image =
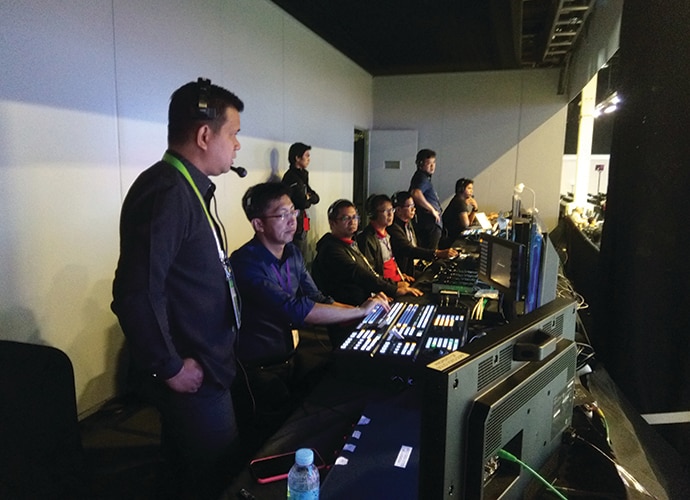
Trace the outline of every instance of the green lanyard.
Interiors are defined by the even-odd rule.
[[[241,321],[240,317],[241,305],[240,297],[234,282],[234,278],[231,266],[227,260],[223,249],[221,245],[211,216],[204,200],[188,170],[182,162],[171,154],[166,152],[163,157],[163,161],[167,162],[178,170],[189,183],[197,196],[205,213],[218,247],[219,257],[224,268],[229,288],[234,311],[235,323],[239,331]]]
[[[223,252],[213,223],[213,220],[210,214],[203,198],[189,172],[182,162],[171,154],[166,152],[163,157],[163,161],[167,162],[178,170],[185,178],[192,187],[200,202],[204,211],[219,248],[219,252]]]

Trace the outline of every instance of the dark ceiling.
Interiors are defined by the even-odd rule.
[[[271,0],[277,5],[368,72],[374,76],[448,72],[482,71],[562,66],[593,5],[595,0]]]

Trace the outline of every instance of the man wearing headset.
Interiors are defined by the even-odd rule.
[[[360,303],[372,294],[383,293],[390,298],[406,295],[420,296],[422,292],[405,281],[394,282],[379,275],[361,252],[354,238],[359,226],[360,218],[353,203],[348,200],[341,199],[334,202],[328,210],[328,216],[331,232],[324,235],[317,244],[317,253],[314,260],[312,272],[315,280],[321,290],[343,303],[355,305]]]
[[[415,227],[420,246],[425,248],[436,249],[442,234],[443,223],[441,217],[442,212],[438,195],[432,184],[431,179],[436,169],[436,153],[429,149],[422,149],[416,154],[416,170],[411,180],[409,191],[413,197],[417,210]]]
[[[392,202],[395,209],[395,214],[393,222],[388,228],[392,250],[401,271],[407,275],[414,276],[415,268],[415,260],[419,259],[424,260],[445,259],[457,257],[458,253],[454,248],[432,250],[418,246],[417,237],[412,222],[416,212],[416,207],[411,194],[405,190],[394,194],[392,198]]]
[[[179,88],[172,94],[168,114],[168,148],[163,159],[139,175],[129,190],[122,206],[120,229],[120,256],[114,280],[112,309],[118,318],[145,394],[161,413],[163,453],[170,467],[170,477],[160,483],[171,488],[158,496],[176,495],[181,497],[216,498],[227,482],[229,466],[236,453],[238,433],[229,389],[235,375],[235,341],[240,319],[238,297],[231,269],[226,261],[221,225],[210,214],[209,206],[215,187],[209,178],[229,172],[240,146],[237,137],[243,103],[235,94],[200,78]]]
[[[321,325],[358,320],[366,316],[377,306],[389,308],[386,298],[382,296],[367,297],[356,307],[336,302],[318,289],[307,270],[301,255],[293,241],[300,213],[291,200],[289,187],[280,183],[262,183],[249,188],[242,199],[243,210],[254,231],[254,237],[231,255],[231,261],[242,296],[242,322],[237,347],[237,354],[242,370],[233,389],[240,424],[256,424],[257,416],[262,427],[259,432],[270,433],[290,412],[295,401],[294,394],[299,391],[298,381],[293,377],[297,329],[306,325]]]
[[[375,271],[380,275],[395,282],[403,281],[414,282],[413,273],[404,273],[399,266],[392,245],[392,237],[387,231],[393,222],[395,211],[391,200],[386,194],[373,194],[366,201],[369,223],[356,237],[358,246]]]

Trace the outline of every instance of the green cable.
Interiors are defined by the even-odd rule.
[[[533,469],[525,463],[510,453],[503,449],[499,449],[497,453],[499,457],[505,460],[519,464],[520,466],[524,468],[529,472],[537,479],[548,489],[554,493],[559,498],[563,500],[567,500],[567,498],[561,493],[550,483]]]

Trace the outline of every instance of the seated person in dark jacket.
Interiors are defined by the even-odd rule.
[[[367,297],[356,307],[336,302],[319,291],[306,269],[300,252],[292,242],[299,214],[289,196],[289,187],[279,183],[265,183],[250,187],[242,199],[243,209],[255,232],[255,237],[234,252],[230,260],[235,271],[237,285],[242,294],[242,322],[238,337],[237,354],[242,370],[238,370],[238,380],[234,388],[243,400],[236,402],[238,417],[252,418],[289,408],[293,389],[292,360],[296,345],[296,329],[307,324],[319,325],[362,319],[378,305],[389,308],[387,298],[381,296]]]
[[[328,210],[328,216],[331,232],[324,235],[317,244],[317,253],[313,263],[312,272],[315,280],[321,290],[343,303],[354,305],[359,304],[372,294],[383,293],[389,297],[408,295],[418,296],[423,294],[420,290],[411,287],[409,283],[404,281],[396,282],[386,279],[376,273],[359,249],[353,238],[357,232],[360,218],[352,201],[340,199],[334,202]]]
[[[385,278],[396,282],[403,281],[414,282],[413,274],[404,275],[397,263],[391,244],[391,238],[387,231],[388,227],[393,223],[394,211],[391,199],[386,194],[374,194],[367,199],[366,206],[369,223],[356,237],[357,245],[377,273]]]
[[[392,201],[395,211],[393,223],[387,228],[393,253],[399,268],[406,275],[413,276],[415,268],[415,259],[427,260],[452,258],[457,256],[458,252],[453,248],[433,250],[417,246],[417,237],[412,223],[416,210],[415,204],[411,194],[407,191],[401,191],[393,195]]]
[[[473,194],[473,179],[461,178],[456,183],[455,194],[444,211],[442,217],[445,235],[440,245],[441,248],[449,248],[461,235],[461,233],[472,225],[475,219],[475,215],[478,210],[478,206]]]

